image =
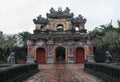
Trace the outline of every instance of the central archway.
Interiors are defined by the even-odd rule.
[[[55,55],[56,53],[55,58],[56,63],[65,63],[66,55],[65,56],[66,52],[64,47],[57,47],[55,51]]]

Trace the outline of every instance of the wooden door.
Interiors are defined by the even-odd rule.
[[[45,53],[45,49],[43,48],[38,48],[36,52],[36,59],[39,64],[45,64],[46,62]]]
[[[85,59],[85,53],[83,48],[80,47],[76,49],[76,63],[84,63]]]

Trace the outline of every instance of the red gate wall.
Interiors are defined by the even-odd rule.
[[[80,47],[76,49],[76,57],[75,55],[76,59],[76,63],[84,63],[85,57],[85,55],[84,48]]]
[[[45,64],[46,62],[45,53],[45,49],[43,48],[38,48],[36,52],[36,59],[39,64]]]

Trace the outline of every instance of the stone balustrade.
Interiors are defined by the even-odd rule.
[[[0,82],[20,82],[24,79],[25,79],[30,76],[36,73],[37,71],[38,73],[38,65],[36,64],[14,64],[16,65],[12,65],[8,66],[8,65],[5,67],[6,66],[2,67],[1,65],[0,74]]]
[[[88,63],[88,62],[84,64],[84,70],[89,73],[99,77],[103,79],[107,82],[120,82],[120,66],[112,65],[112,64],[98,63]]]

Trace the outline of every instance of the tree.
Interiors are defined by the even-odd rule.
[[[93,31],[96,35],[101,36],[103,36],[107,33],[105,32],[113,31],[117,31],[117,27],[116,29],[112,24],[112,22],[108,23],[110,24],[102,25],[99,26],[101,27],[96,27]]]
[[[21,44],[21,47],[27,48],[27,41],[28,37],[32,34],[28,32],[22,32],[18,34],[19,44],[20,46]]]
[[[17,49],[19,49],[23,51],[21,52],[25,55],[23,56],[26,57],[27,49],[27,39],[30,34],[29,32],[22,32],[17,35],[16,34],[12,35],[2,35],[4,34],[0,35],[0,59],[4,58],[6,60],[9,55],[12,51],[15,51],[16,54],[21,53],[19,51],[18,53],[14,50]]]
[[[17,47],[17,36],[15,35],[11,35],[6,37],[6,42],[7,48],[8,48],[11,53],[14,49],[15,48]]]
[[[106,25],[101,25],[101,27],[100,28],[96,28],[92,31],[96,34],[96,39],[95,37],[93,41],[93,45],[95,48],[95,54],[94,52],[96,60],[97,61],[102,61],[103,63],[105,55],[105,51],[110,51],[111,55],[112,54],[114,61],[116,61],[116,59],[119,55],[120,56],[118,52],[120,48],[119,45],[120,47],[119,39],[120,39],[118,30],[120,30],[118,28],[114,27],[112,27],[114,26],[110,23]],[[119,27],[119,24],[118,25]]]
[[[118,28],[117,32],[120,33],[120,21],[119,20],[117,21],[118,27]]]
[[[6,50],[6,48],[4,47],[6,47],[4,43],[5,43],[5,37],[2,35],[0,35],[0,59],[2,60],[6,60],[6,58],[4,54],[4,53]]]
[[[18,34],[17,37],[18,43],[16,44],[20,47],[18,48],[17,48],[15,52],[16,56],[15,55],[17,63],[20,63],[22,61],[26,61],[27,51],[27,40],[31,34],[32,33],[26,32],[22,32]]]
[[[16,35],[0,35],[0,47],[1,51],[0,52],[2,56],[6,59],[7,59],[8,55],[9,54],[13,51],[16,46],[17,40]]]

